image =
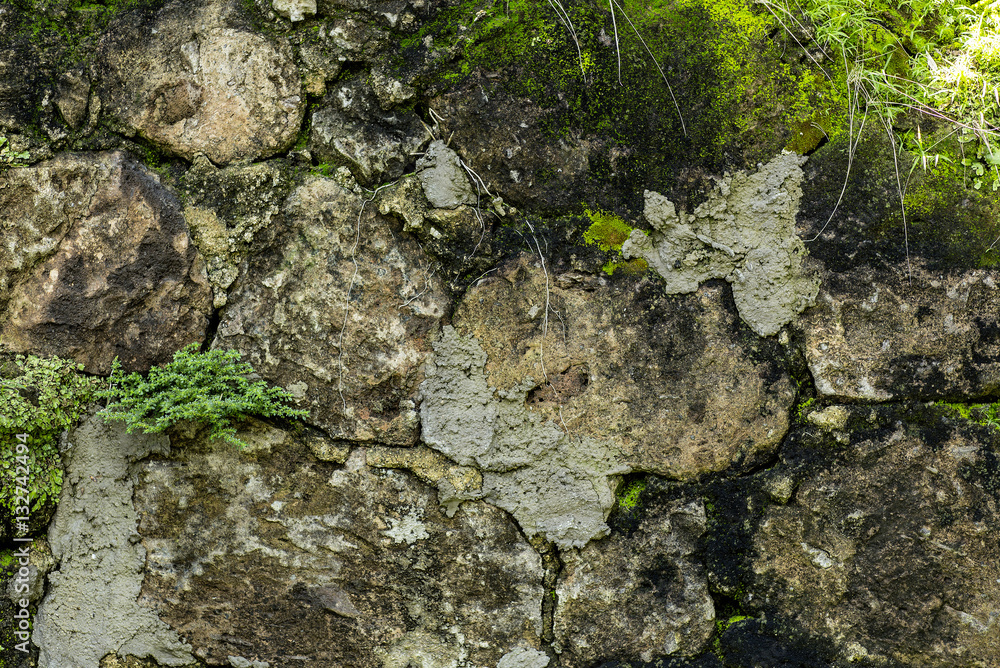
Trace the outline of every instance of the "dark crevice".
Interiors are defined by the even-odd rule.
[[[205,336],[200,349],[200,352],[204,353],[209,350],[216,336],[220,323],[221,317],[219,309],[213,309],[213,310],[209,317],[209,321],[206,329]]]
[[[528,541],[541,558],[544,571],[543,578],[543,598],[541,607],[542,623],[542,649],[550,658],[549,666],[553,668],[560,665],[559,656],[555,650],[554,618],[558,600],[556,589],[564,565],[560,557],[558,548],[552,541],[548,541],[542,535],[536,535]]]

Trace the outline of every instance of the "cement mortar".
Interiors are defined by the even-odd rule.
[[[677,213],[674,204],[658,193],[646,191],[644,215],[655,228],[651,234],[635,229],[621,247],[624,258],[641,257],[664,278],[666,291],[671,294],[693,293],[700,284],[710,279],[723,278],[732,284],[734,299],[741,318],[760,336],[772,336],[814,302],[819,288],[819,279],[804,272],[802,265],[807,250],[795,231],[795,216],[799,207],[805,157],[786,152],[778,156],[751,175],[741,172],[723,177],[707,201],[698,206],[692,214]]]
[[[619,452],[599,439],[569,435],[551,421],[544,422],[524,407],[527,393],[535,385],[532,379],[510,390],[500,391],[488,387],[485,374],[486,354],[476,339],[463,337],[448,325],[434,347],[435,355],[421,386],[423,441],[462,465],[480,469],[484,475],[481,494],[470,494],[468,498],[482,498],[511,513],[528,536],[541,534],[561,547],[580,547],[609,533],[605,521],[615,501],[610,477],[630,470],[618,462]],[[454,499],[455,489],[448,488],[449,501]]]
[[[133,485],[131,465],[152,453],[167,453],[170,444],[166,436],[129,435],[121,425],[106,426],[101,419],[92,415],[62,441],[62,450],[65,467],[64,487],[59,507],[49,530],[48,540],[60,567],[49,575],[50,589],[38,609],[32,640],[40,649],[38,668],[95,668],[103,657],[110,654],[151,657],[164,666],[180,666],[195,662],[188,645],[150,609],[139,604],[146,554],[137,534],[138,517],[132,503]]]

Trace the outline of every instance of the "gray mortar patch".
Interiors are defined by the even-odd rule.
[[[723,177],[707,201],[698,206],[692,214],[676,213],[674,204],[658,193],[646,191],[644,215],[655,229],[649,236],[640,230],[634,230],[622,246],[622,256],[643,258],[665,281],[668,294],[694,293],[700,284],[710,279],[723,278],[732,284],[735,302],[741,318],[760,336],[773,335],[814,302],[819,288],[819,279],[804,272],[802,265],[807,252],[802,241],[795,233],[795,218],[801,197],[802,165],[807,157],[787,152],[776,157],[753,174],[741,172]]]
[[[461,336],[450,326],[446,326],[439,341],[434,344],[434,354],[421,387],[423,441],[463,466],[475,467],[484,473],[481,493],[464,495],[468,499],[481,498],[511,513],[528,536],[541,534],[561,547],[581,547],[591,540],[605,536],[610,531],[605,521],[615,501],[610,477],[630,470],[618,461],[618,450],[599,440],[567,434],[551,421],[543,422],[525,407],[526,394],[535,386],[530,379],[507,392],[488,388],[485,373],[486,353],[474,338]],[[442,490],[454,496],[455,489]]]
[[[138,604],[145,563],[145,550],[138,540],[138,516],[133,506],[132,464],[154,452],[165,454],[170,448],[167,436],[128,435],[122,425],[107,426],[93,414],[64,439],[61,447],[65,467],[64,488],[48,537],[54,556],[59,562],[58,570],[49,575],[50,588],[38,611],[32,640],[40,649],[39,668],[95,668],[105,655],[151,657],[161,665],[180,666],[196,662],[187,644],[150,609]]]

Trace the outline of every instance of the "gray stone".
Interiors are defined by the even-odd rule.
[[[322,106],[314,112],[309,145],[309,149],[318,161],[335,165],[346,165],[360,184],[374,186],[401,177],[415,161],[414,154],[420,150],[429,137],[418,116],[410,111],[382,111],[374,93],[365,82],[354,80],[342,84],[327,95]]]
[[[531,383],[503,393],[487,386],[485,371],[486,354],[474,339],[461,337],[449,325],[434,347],[435,354],[421,386],[422,437],[424,442],[464,466],[473,466],[483,471],[482,497],[511,513],[528,536],[540,534],[562,547],[579,547],[609,531],[605,520],[615,500],[609,477],[627,470],[617,459],[617,452],[596,439],[569,436],[551,422],[543,422],[523,406]]]
[[[456,153],[445,145],[443,141],[435,140],[430,145],[426,152],[417,162],[417,173],[428,201],[433,208],[454,209],[463,204],[477,204],[476,192],[472,187]]]
[[[818,279],[804,271],[805,246],[795,233],[795,219],[801,195],[802,165],[806,159],[793,153],[783,153],[750,175],[740,172],[720,180],[714,193],[690,215],[676,212],[673,204],[657,193],[646,191],[645,215],[655,230],[650,234],[635,229],[622,247],[624,257],[640,257],[665,279],[667,293],[681,294],[695,291],[700,284],[712,278],[724,278],[733,285],[733,296],[742,319],[762,337],[774,334],[814,302],[819,286]]]
[[[283,208],[288,229],[266,261],[247,264],[222,313],[214,348],[238,348],[263,377],[296,393],[302,406],[311,409],[311,421],[335,438],[409,446],[416,441],[419,423],[414,401],[423,363],[448,303],[441,281],[433,271],[430,260],[410,237],[394,234],[391,222],[377,215],[375,208],[329,179],[314,178],[295,190]]]
[[[166,436],[126,435],[123,425],[106,426],[101,418],[92,415],[64,438],[61,448],[65,470],[63,494],[47,538],[60,568],[49,575],[49,591],[39,607],[32,636],[33,643],[39,647],[39,668],[94,668],[107,653],[152,658],[165,666],[180,666],[194,662],[189,647],[139,599],[147,550],[136,541],[138,516],[132,504],[134,464],[152,452],[167,453],[170,444]]]
[[[546,668],[550,661],[548,656],[543,652],[530,648],[518,648],[509,652],[503,656],[495,668]]]

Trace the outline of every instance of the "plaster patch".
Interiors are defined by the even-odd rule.
[[[615,501],[610,477],[630,470],[618,461],[619,451],[596,438],[567,435],[551,421],[544,421],[525,407],[527,392],[535,385],[531,379],[505,392],[488,387],[485,374],[486,354],[476,338],[461,336],[448,325],[434,348],[434,356],[421,386],[423,440],[430,446],[464,466],[471,466],[483,471],[483,491],[468,498],[481,498],[511,513],[528,536],[541,534],[563,548],[584,546],[591,539],[603,537],[609,530],[605,521]]]
[[[666,291],[671,294],[693,293],[700,284],[710,279],[723,278],[732,284],[734,297],[741,318],[760,336],[773,335],[814,302],[819,288],[819,279],[804,272],[802,265],[807,252],[803,243],[795,233],[795,216],[800,206],[803,157],[786,151],[751,175],[741,172],[723,177],[707,201],[698,206],[692,214],[677,212],[672,202],[656,192],[646,191],[644,215],[655,229],[651,234],[635,229],[621,247],[624,258],[641,257],[664,278]]]
[[[190,648],[154,611],[137,603],[142,585],[146,554],[142,544],[136,544],[138,516],[133,505],[133,463],[154,452],[164,453],[170,448],[167,436],[128,435],[122,425],[105,425],[101,419],[92,415],[64,439],[62,446],[66,483],[48,536],[54,556],[60,561],[58,571],[51,573],[49,591],[38,610],[32,640],[40,649],[39,668],[93,668],[108,654],[150,657],[163,666],[179,666],[195,662]]]

